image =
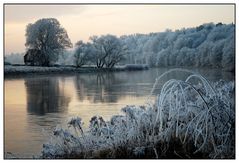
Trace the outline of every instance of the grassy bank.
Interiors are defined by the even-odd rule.
[[[235,102],[234,95],[235,91],[234,82],[228,82],[220,81],[213,83],[208,82],[205,78],[200,75],[187,70],[179,69],[174,69],[165,73],[158,77],[152,90],[157,87],[162,77],[174,71],[182,71],[189,74],[185,80],[180,80],[172,79],[166,82],[162,87],[155,101],[147,101],[144,106],[127,106],[121,109],[125,115],[120,115],[112,116],[111,121],[104,121],[103,117],[97,116],[92,117],[88,130],[83,130],[83,123],[82,119],[78,117],[72,118],[68,125],[68,129],[56,128],[53,132],[53,134],[48,143],[44,144],[41,156],[40,158],[46,158],[50,159],[59,158],[155,158],[165,158],[169,159],[176,158],[230,158],[235,158]]]
[[[145,65],[130,65],[118,66],[111,69],[107,68],[86,67],[76,68],[78,67],[70,66],[61,66],[43,67],[33,66],[15,65],[16,66],[10,65],[5,65],[4,68],[4,74],[5,76],[18,75],[25,75],[44,74],[52,74],[71,73],[83,73],[102,72],[109,72],[126,71],[130,71],[147,70],[149,66]]]

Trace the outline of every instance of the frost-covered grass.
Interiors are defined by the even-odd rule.
[[[111,69],[107,68],[102,68],[98,69],[98,68],[92,66],[90,67],[85,67],[77,68],[73,66],[54,66],[50,67],[32,66],[20,66],[22,65],[17,66],[9,65],[5,65],[4,68],[4,74],[7,75],[15,75],[34,74],[39,74],[58,73],[82,73],[87,72],[87,73],[91,72],[95,72],[114,71],[124,71],[141,70],[145,70],[149,68],[145,65],[132,65],[116,66],[116,67]]]
[[[36,73],[53,72],[58,72],[69,71],[73,71],[76,69],[72,67],[48,67],[32,66],[12,66],[8,65],[10,66],[5,66],[4,69],[4,73],[7,74],[12,74],[29,73]]]
[[[219,81],[212,84],[200,75],[187,70],[179,69],[173,69],[158,77],[152,91],[156,88],[162,77],[173,71],[182,71],[190,75],[184,80],[179,80],[173,79],[169,80],[162,86],[161,91],[154,102],[147,101],[144,106],[127,106],[121,109],[125,115],[117,115],[112,117],[111,120],[106,122],[102,117],[98,116],[92,117],[89,128],[85,130],[83,128],[83,120],[79,117],[72,118],[68,125],[68,129],[57,128],[53,131],[53,135],[48,143],[43,145],[41,158],[138,158],[235,158],[235,121],[234,88],[234,82],[229,82]]]

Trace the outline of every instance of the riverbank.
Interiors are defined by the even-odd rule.
[[[85,73],[104,72],[109,72],[128,71],[133,71],[146,70],[150,68],[146,65],[130,65],[118,66],[111,69],[107,68],[86,67],[76,68],[78,67],[70,66],[56,66],[48,67],[32,66],[28,66],[20,65],[16,66],[12,65],[5,65],[4,68],[4,76],[16,76],[21,75],[19,76],[26,75],[45,74],[54,74],[73,73]]]

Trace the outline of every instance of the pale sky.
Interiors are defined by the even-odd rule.
[[[111,34],[119,36],[137,33],[164,32],[167,28],[172,30],[198,26],[202,24],[211,22],[216,23],[221,22],[226,24],[230,23],[234,23],[234,5],[161,5],[106,5],[100,4],[102,5],[5,5],[5,50],[6,54],[12,53],[20,53],[25,51],[25,33],[26,25],[34,22],[41,18],[54,18],[58,19],[60,23],[66,30],[73,44],[74,44],[79,40],[87,41],[90,36],[95,35]]]

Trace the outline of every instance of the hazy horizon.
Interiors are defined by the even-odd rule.
[[[4,24],[5,28],[5,54],[16,53],[21,53],[25,51],[25,29],[27,24],[32,23],[42,18],[53,17],[59,20],[60,24],[65,28],[73,44],[74,44],[79,40],[87,41],[90,36],[95,35],[113,34],[117,36],[134,34],[137,33],[145,34],[155,32],[162,32],[168,29],[175,30],[185,28],[195,27],[205,23],[216,23],[221,22],[225,24],[234,23],[234,5],[5,5],[5,20]]]

